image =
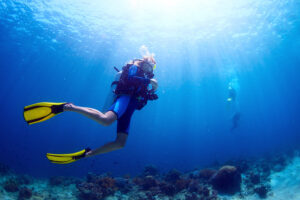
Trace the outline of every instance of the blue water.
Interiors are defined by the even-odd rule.
[[[203,1],[174,1],[162,0],[158,1],[116,0],[109,1],[33,0],[21,1],[5,0],[0,2],[0,100],[1,109],[0,162],[6,163],[18,172],[43,177],[55,175],[75,175],[82,176],[89,172],[100,173],[111,172],[116,175],[140,173],[145,165],[155,164],[162,172],[174,168],[184,171],[208,165],[216,161],[223,162],[229,159],[257,156],[267,153],[276,153],[299,147],[300,119],[299,49],[300,45],[300,1],[288,0],[281,1],[269,0],[264,1],[252,0],[241,1],[233,0],[225,3],[219,0]],[[72,102],[77,105],[92,107],[101,110],[113,80],[115,73],[113,66],[121,67],[131,59],[140,57],[139,48],[145,44],[151,52],[155,53],[157,62],[155,77],[159,81],[158,101],[150,102],[142,111],[138,111],[133,115],[128,141],[125,148],[121,150],[80,161],[70,165],[56,165],[49,163],[45,156],[46,152],[59,153],[75,152],[86,147],[96,148],[116,137],[116,125],[104,127],[78,114],[68,112],[42,123],[29,126],[24,122],[22,114],[24,106],[41,101]],[[235,102],[227,102],[230,84],[234,87],[237,93]],[[232,130],[232,115],[237,112],[241,113],[237,127]]]

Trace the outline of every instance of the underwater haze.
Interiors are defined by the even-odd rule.
[[[109,1],[67,0],[1,0],[0,5],[0,97],[1,108],[0,162],[5,163],[19,173],[24,173],[37,177],[48,177],[56,175],[73,176],[85,176],[88,172],[101,173],[111,172],[116,175],[140,173],[146,165],[153,164],[162,172],[175,168],[183,172],[233,159],[279,153],[283,151],[299,149],[300,129],[300,86],[299,81],[300,67],[300,2],[296,0],[231,0],[227,1],[215,0],[184,1],[180,0],[113,0]],[[77,105],[90,107],[102,110],[116,72],[114,66],[120,69],[130,60],[141,57],[139,50],[143,44],[156,55],[157,67],[154,72],[159,84],[157,101],[148,102],[147,106],[133,115],[128,140],[125,148],[114,152],[85,159],[69,165],[56,165],[49,162],[45,156],[47,152],[56,153],[68,153],[77,151],[87,147],[96,148],[116,138],[116,123],[109,127],[104,127],[91,120],[73,112],[68,112],[39,124],[27,125],[23,118],[23,110],[24,106],[43,101],[56,102],[71,102]]]

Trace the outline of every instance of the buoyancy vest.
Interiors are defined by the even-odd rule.
[[[154,77],[154,73],[146,73],[139,67],[135,66],[132,64],[127,64],[122,68],[122,72],[120,77],[118,81],[114,81],[111,85],[116,85],[116,90],[115,88],[114,92],[117,96],[122,95],[130,95],[136,99],[137,101],[137,105],[136,109],[140,110],[141,109],[146,105],[148,100],[155,100],[159,97],[151,90],[148,90],[149,81],[148,84],[144,81],[137,80],[136,78],[132,78],[133,76],[138,77],[145,79],[150,79]]]

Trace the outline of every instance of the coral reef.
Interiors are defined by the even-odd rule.
[[[147,165],[149,166],[145,166],[145,167],[142,174],[144,176],[157,176],[159,175],[159,171],[156,167],[152,165]]]
[[[91,174],[88,174],[87,179],[87,180],[77,184],[77,189],[78,187],[79,193],[78,198],[81,199],[88,200],[101,199],[107,196],[114,194],[114,193],[118,188],[116,187],[115,180],[111,177],[103,176],[99,176]]]
[[[271,190],[270,189],[269,185],[261,185],[256,187],[255,186],[254,190],[256,194],[259,194],[257,195],[261,198],[265,198],[267,197],[267,193]]]
[[[217,199],[217,192],[210,187],[210,186],[203,182],[203,180],[194,174],[199,174],[194,172],[190,173],[184,174],[177,170],[172,169],[163,176],[159,177],[159,176],[153,177],[155,176],[142,176],[146,173],[143,172],[140,176],[138,176],[133,179],[133,183],[138,187],[139,196],[135,199],[152,199],[156,196],[160,198],[167,196],[171,198],[176,198],[176,196],[181,195],[186,196],[186,198],[204,199]],[[137,188],[134,185],[133,188]]]
[[[19,175],[14,173],[4,165],[0,166],[2,176],[2,180],[0,186],[0,198],[25,200],[30,199],[42,199],[53,200],[57,199],[88,200],[93,200],[130,199],[147,200],[168,199],[181,200],[205,200],[238,199],[250,197],[252,199],[271,199],[275,189],[271,187],[271,178],[276,179],[281,177],[276,175],[285,170],[290,163],[292,156],[280,155],[256,158],[249,158],[241,160],[233,160],[227,161],[225,166],[215,164],[209,167],[211,168],[197,169],[189,172],[183,173],[175,169],[173,169],[165,173],[160,174],[157,168],[151,165],[145,167],[139,176],[132,177],[125,175],[122,177],[113,177],[109,174],[103,174],[99,175],[93,174],[88,174],[85,180],[78,178],[58,176],[49,178],[47,181],[35,179],[27,175]],[[299,164],[296,163],[294,167],[288,170],[297,170]],[[273,185],[279,182],[273,181]],[[291,179],[293,177],[286,177]]]
[[[171,183],[175,184],[178,179],[179,181],[181,174],[181,172],[177,171],[179,170],[173,169],[171,170],[165,175],[164,180],[170,183]]]
[[[191,181],[190,179],[186,179],[180,178],[182,179],[178,179],[175,183],[175,185],[176,191],[180,191],[188,188],[191,182]]]
[[[59,176],[55,176],[57,177],[51,177],[49,180],[49,184],[52,186],[68,186],[72,184],[76,184],[80,182],[81,181],[76,178],[70,177]]]
[[[241,183],[241,174],[237,169],[236,167],[227,165],[222,167],[211,177],[210,181],[215,189],[221,193],[232,194],[233,194],[240,191]]]
[[[18,185],[27,185],[31,183],[32,183],[32,178],[30,176],[26,175],[20,175],[16,177],[15,180],[16,180]]]
[[[30,199],[32,196],[32,190],[31,190],[28,188],[24,187],[20,189],[19,194],[19,200],[28,199]]]
[[[143,190],[149,190],[154,187],[157,187],[159,183],[154,177],[149,175],[149,176],[144,177],[142,180],[141,185]]]
[[[176,192],[176,189],[174,185],[166,183],[167,182],[162,182],[159,186],[162,193],[169,196],[173,196]]]
[[[132,184],[130,179],[129,178],[125,178],[118,177],[114,178],[115,180],[115,184],[116,186],[120,191],[121,192],[125,194],[131,191],[132,189]]]
[[[214,169],[203,169],[199,171],[198,177],[204,180],[208,180],[206,181],[210,180],[210,178],[218,171]]]
[[[13,178],[11,178],[7,180],[4,184],[3,188],[8,192],[15,192],[19,191],[19,185],[17,181]]]

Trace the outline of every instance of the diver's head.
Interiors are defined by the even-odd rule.
[[[153,74],[153,71],[156,67],[156,62],[154,58],[155,53],[150,53],[150,52],[146,46],[144,45],[142,45],[139,50],[141,55],[144,58],[142,59],[141,60],[141,64],[140,66],[144,72]]]
[[[153,73],[153,71],[156,67],[156,62],[153,56],[144,56],[141,62],[141,66],[142,70],[146,72],[147,73]]]

